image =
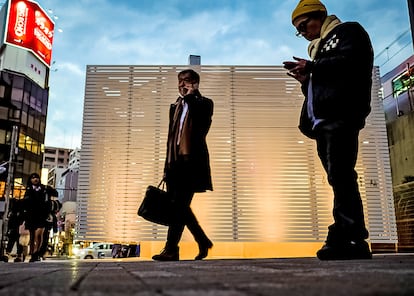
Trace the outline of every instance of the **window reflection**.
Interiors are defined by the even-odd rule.
[[[20,148],[31,152],[38,155],[41,153],[41,144],[37,141],[29,136],[26,135],[22,133],[21,132],[19,136],[18,147]]]

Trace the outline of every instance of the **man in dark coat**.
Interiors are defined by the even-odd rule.
[[[305,99],[302,109],[299,128],[307,136],[316,140],[318,154],[334,192],[334,202],[333,211],[334,223],[330,225],[325,245],[317,253],[317,257],[321,260],[370,259],[372,256],[367,242],[368,232],[365,226],[363,208],[357,181],[355,166],[357,160],[359,131],[364,127],[366,118],[370,112],[373,60],[373,52],[369,36],[359,23],[353,22],[342,23],[335,15],[328,15],[326,8],[319,0],[301,0],[292,14],[292,22],[297,30],[297,36],[301,35],[310,42],[308,49],[311,60],[294,57],[294,61],[284,61],[285,68],[289,69],[289,75],[301,82]]]
[[[178,73],[178,88],[180,96],[175,103],[171,105],[169,115],[169,127],[164,179],[167,185],[167,190],[174,201],[174,222],[168,227],[167,241],[164,249],[160,254],[152,256],[154,260],[163,261],[174,261],[179,260],[179,249],[178,244],[180,240],[185,226],[189,229],[199,246],[199,253],[194,260],[200,260],[208,256],[208,251],[213,245],[202,229],[190,207],[191,202],[195,192],[204,192],[212,189],[212,184],[208,150],[206,142],[206,137],[211,124],[213,111],[213,101],[201,95],[198,88],[200,79],[199,74],[193,70],[189,69]]]

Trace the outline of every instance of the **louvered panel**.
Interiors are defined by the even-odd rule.
[[[196,195],[192,207],[204,228],[214,241],[259,242],[319,242],[325,239],[327,227],[332,221],[332,192],[316,153],[314,141],[305,138],[297,129],[299,114],[303,99],[298,83],[286,75],[286,71],[279,66],[195,66],[201,76],[201,93],[214,100],[213,122],[208,138],[214,187],[214,191]],[[129,242],[165,240],[166,227],[148,223],[135,214],[147,185],[157,184],[162,176],[165,157],[169,105],[177,98],[177,73],[189,66],[87,66],[81,160],[79,181],[77,239]],[[379,94],[379,72],[375,68],[374,77],[372,112],[367,121],[367,126],[361,133],[360,153],[357,167],[359,182],[372,242],[396,243],[396,232],[385,124]],[[183,240],[193,240],[186,232]]]

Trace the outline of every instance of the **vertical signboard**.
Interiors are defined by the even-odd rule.
[[[36,2],[25,0],[9,0],[9,6],[6,25],[5,43],[23,48],[32,52],[49,68],[51,64],[52,48],[54,32],[54,23],[51,19]]]

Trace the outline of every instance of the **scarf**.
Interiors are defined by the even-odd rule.
[[[316,39],[312,40],[308,47],[308,53],[310,57],[311,57],[313,61],[319,49],[320,44],[321,40],[325,38],[333,29],[341,23],[340,19],[338,18],[334,15],[329,15],[331,16],[327,16],[321,28],[320,37]]]
[[[168,148],[167,161],[169,165],[177,160],[179,155],[182,156],[189,155],[191,151],[191,145],[190,141],[191,129],[192,126],[190,117],[189,115],[190,111],[188,108],[180,131],[180,120],[182,115],[183,109],[183,97],[181,95],[177,101],[172,123],[172,128],[169,135],[168,140]]]

